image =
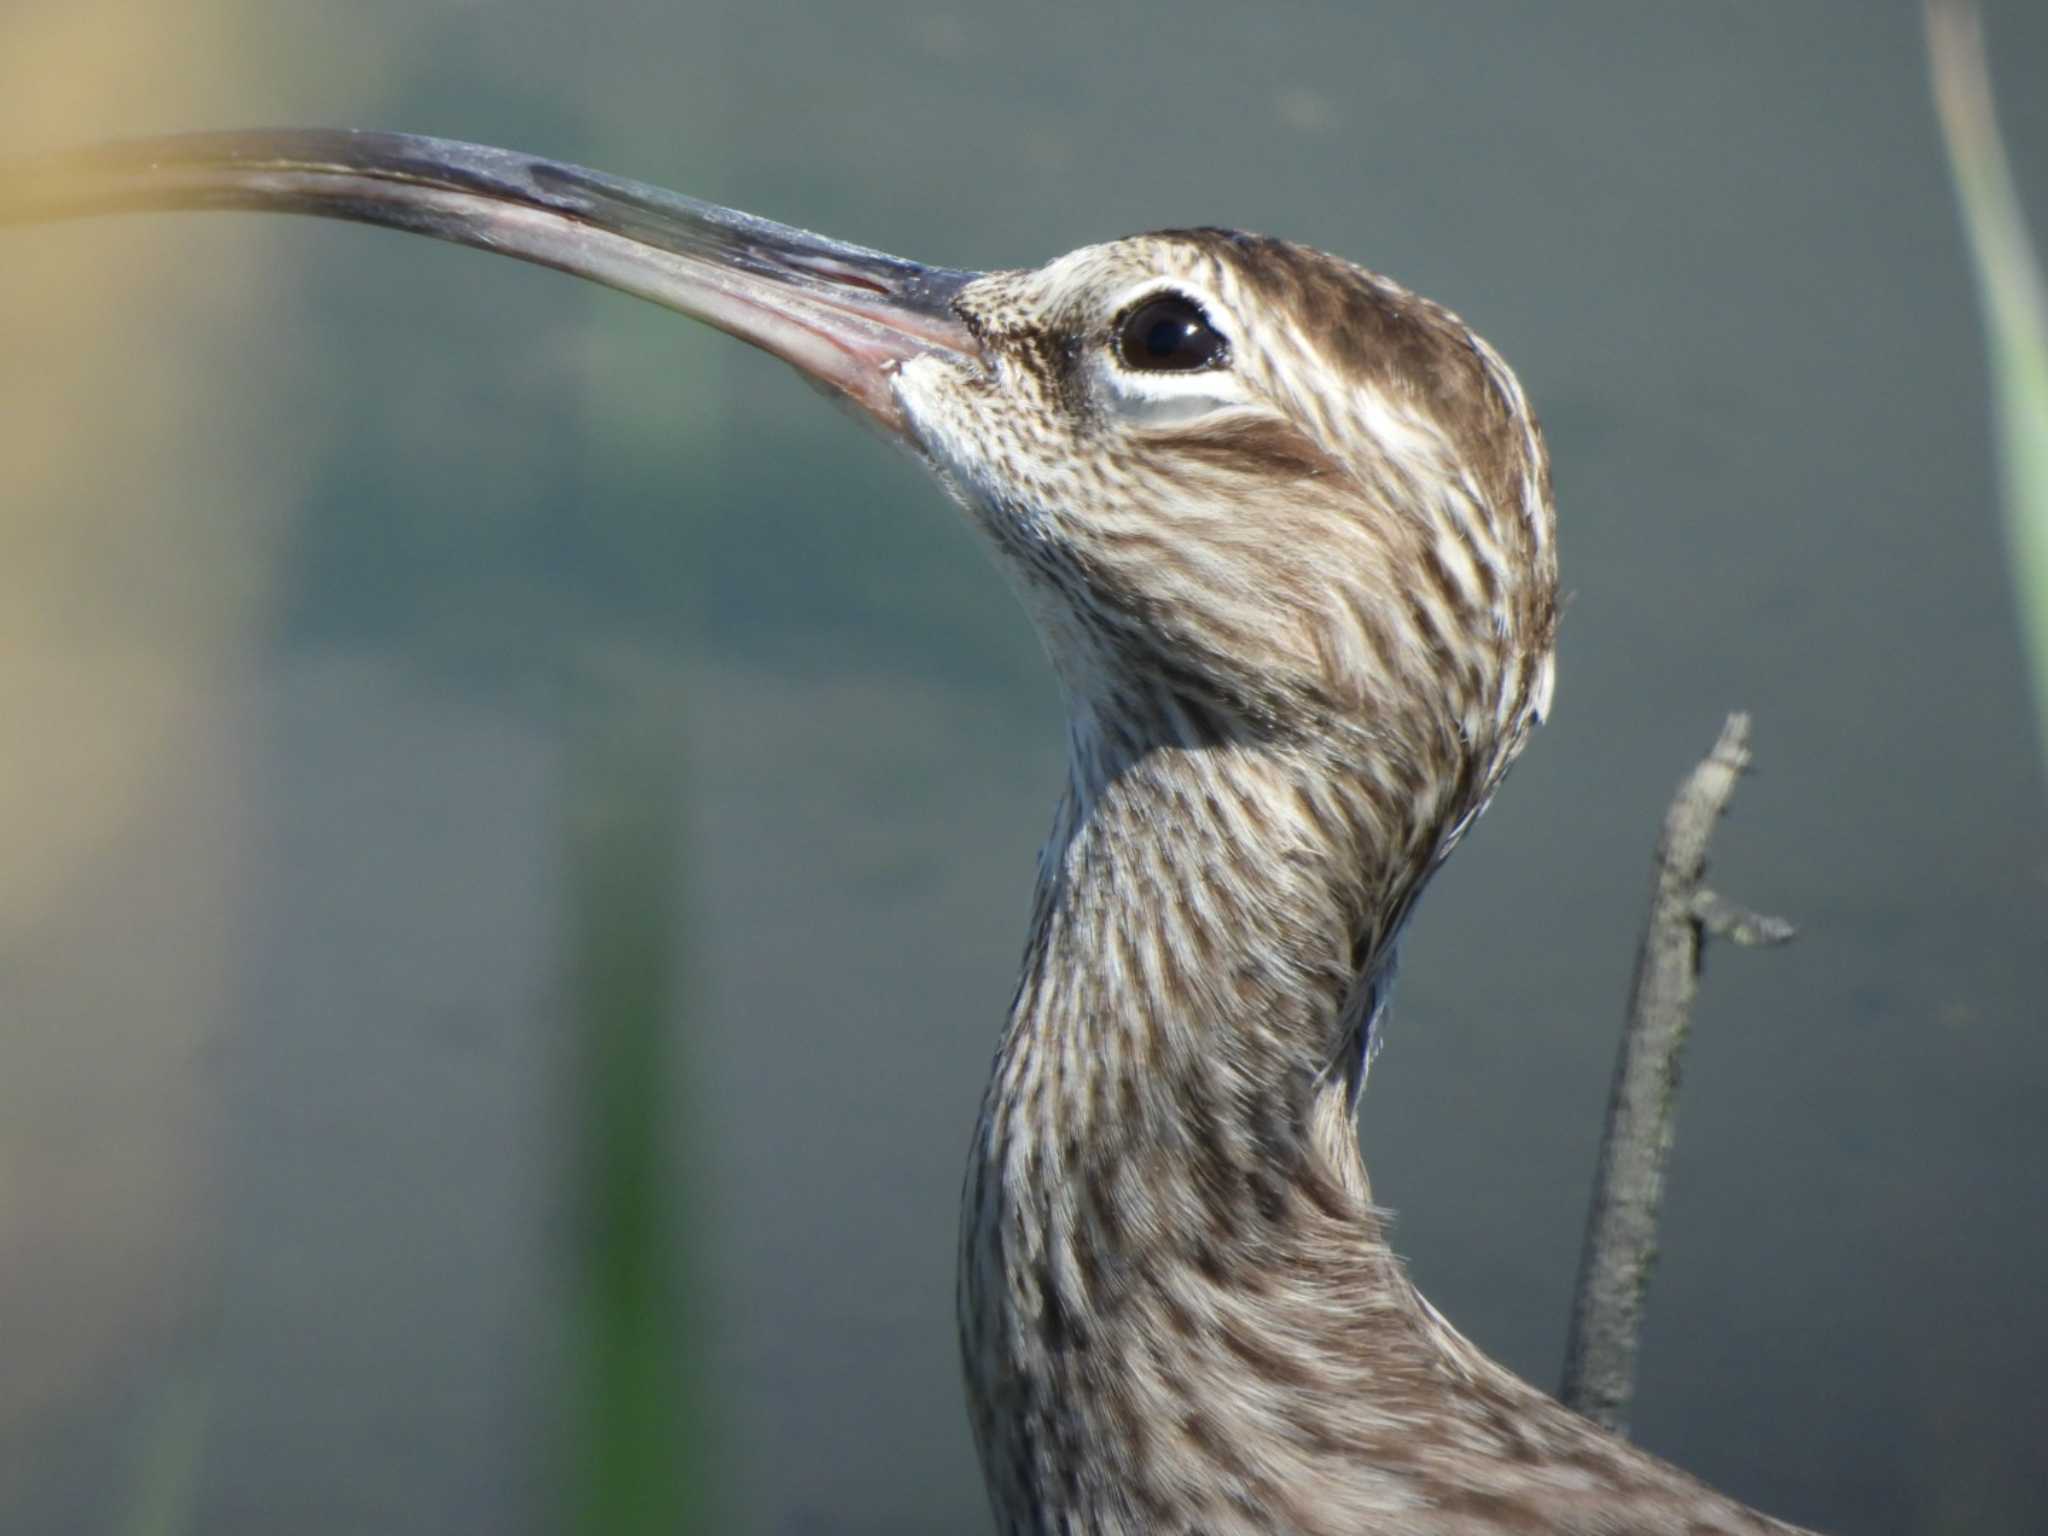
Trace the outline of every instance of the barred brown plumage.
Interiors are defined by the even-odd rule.
[[[1420,888],[1488,798],[1549,699],[1557,603],[1554,521],[1543,442],[1511,371],[1454,316],[1385,280],[1312,250],[1203,229],[1139,237],[965,285],[956,301],[981,354],[972,369],[914,360],[897,383],[916,437],[994,544],[1038,619],[1072,708],[1070,785],[1042,860],[1031,942],[972,1148],[963,1204],[959,1319],[976,1436],[1005,1531],[1266,1533],[1784,1530],[1571,1414],[1473,1349],[1420,1298],[1384,1240],[1351,1119],[1391,946]],[[1151,381],[1107,344],[1115,316],[1162,287],[1192,297],[1230,342],[1229,379]]]
[[[277,208],[386,224],[510,253],[636,292],[766,347],[839,393],[924,458],[981,529],[1033,613],[1070,704],[1070,779],[1042,859],[1025,962],[974,1136],[962,1207],[958,1318],[974,1428],[999,1523],[1006,1532],[1461,1536],[1787,1531],[1576,1416],[1482,1355],[1419,1296],[1385,1239],[1352,1124],[1401,925],[1549,706],[1558,611],[1555,521],[1543,440],[1513,373],[1456,315],[1349,263],[1280,241],[1209,228],[1146,235],[1082,249],[1034,270],[982,274],[927,268],[578,169],[472,146],[398,136],[292,132],[157,140],[43,161],[0,176],[0,218],[51,217],[151,207]]]

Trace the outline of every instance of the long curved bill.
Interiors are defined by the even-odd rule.
[[[952,297],[979,273],[926,266],[580,167],[483,146],[419,136],[330,130],[280,130],[173,136],[126,142],[0,165],[0,222],[22,222],[146,210],[231,209],[312,214],[401,229],[546,265],[651,300],[765,349],[859,407],[887,431],[908,435],[891,377],[903,363],[926,353],[977,357],[978,343],[952,311]]]

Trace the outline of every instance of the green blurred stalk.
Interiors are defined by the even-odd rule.
[[[210,1393],[208,1381],[189,1370],[180,1370],[174,1374],[155,1402],[145,1430],[141,1457],[131,1497],[117,1527],[123,1536],[181,1536],[192,1528],[199,1476],[204,1460]]]
[[[1927,15],[1934,94],[1984,306],[2010,551],[2023,636],[2029,652],[2044,765],[2048,765],[2048,297],[1994,115],[1990,79],[1979,16],[1970,0],[1928,0]]]
[[[685,1357],[688,1299],[674,1133],[682,1122],[672,1017],[681,979],[676,754],[663,739],[628,724],[639,712],[624,706],[604,711],[615,726],[583,733],[570,787],[566,902],[571,1020],[576,1033],[572,1214],[575,1232],[571,1523],[576,1530],[618,1536],[710,1529],[699,1374]]]

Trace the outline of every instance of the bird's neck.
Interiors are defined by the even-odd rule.
[[[975,1429],[1005,1529],[1145,1530],[1146,1458],[1219,1457],[1224,1468],[1253,1441],[1334,1440],[1347,1431],[1315,1406],[1361,1402],[1359,1328],[1381,1317],[1396,1354],[1414,1334],[1415,1296],[1381,1239],[1352,1123],[1359,1042],[1396,923],[1432,862],[1405,829],[1375,818],[1351,786],[1265,747],[1226,745],[1148,750],[1096,773],[1085,750],[1041,868],[1032,941],[976,1134],[962,1212],[961,1329]]]
[[[960,1322],[971,1415],[1000,1530],[1010,1536],[1348,1536],[1388,1529],[1424,1536],[1507,1536],[1507,1532],[1682,1529],[1725,1536],[1797,1536],[1581,1419],[1477,1351],[1425,1303],[1386,1244],[1355,1140],[1356,1032],[1368,1017],[1393,935],[1424,879],[1480,801],[1418,794],[1389,755],[1354,754],[1355,772],[1318,771],[1314,760],[1242,742],[1117,752],[1084,730],[1075,739],[1073,782],[1041,867],[1033,935],[972,1148],[962,1219]]]

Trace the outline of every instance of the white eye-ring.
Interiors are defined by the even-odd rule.
[[[1153,282],[1128,292],[1114,308],[1100,373],[1107,402],[1123,414],[1153,423],[1183,420],[1244,403],[1246,395],[1232,368],[1236,349],[1218,304],[1180,284]]]

